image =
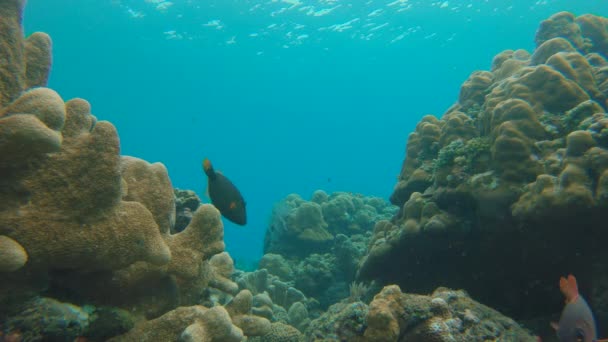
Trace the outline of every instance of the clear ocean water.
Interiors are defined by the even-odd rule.
[[[240,265],[255,262],[262,254],[264,233],[274,204],[292,192],[308,199],[314,190],[355,192],[389,198],[403,159],[406,139],[422,116],[431,113],[439,116],[458,99],[460,85],[473,70],[489,69],[493,56],[505,49],[534,49],[533,37],[540,21],[559,11],[608,15],[608,0],[461,0],[439,1],[411,0],[207,0],[29,0],[23,17],[26,34],[41,30],[52,36],[54,61],[49,85],[66,100],[76,97],[87,98],[99,120],[109,120],[118,128],[123,154],[166,164],[174,186],[204,194],[206,178],[201,169],[202,158],[207,157],[240,188],[248,204],[249,223],[243,228],[224,220],[226,248]]]

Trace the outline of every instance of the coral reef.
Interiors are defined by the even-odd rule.
[[[440,341],[486,341],[490,340],[501,341],[537,341],[536,337],[531,335],[515,322],[492,309],[476,302],[462,291],[456,291],[438,287],[430,296],[402,293],[398,286],[392,285],[383,288],[368,305],[362,302],[341,302],[333,305],[320,317],[312,321],[305,335],[312,340],[323,339],[330,341]]]
[[[485,341],[489,340],[520,341],[537,341],[537,337],[531,335],[511,319],[505,317],[496,311],[474,301],[462,291],[455,291],[440,287],[429,296],[403,294],[398,286],[392,285],[384,288],[374,299],[370,304],[367,316],[367,328],[364,333],[365,341]]]
[[[271,328],[270,321],[265,318],[256,316],[251,314],[253,302],[253,294],[248,290],[242,290],[233,298],[231,302],[226,305],[226,309],[229,313],[233,323],[242,329],[245,335],[250,336],[263,336],[269,333]]]
[[[174,341],[233,342],[243,341],[244,337],[242,331],[233,325],[227,311],[223,307],[219,306],[208,309],[202,306],[191,306],[189,307],[181,307],[171,311],[158,318],[138,324],[126,334],[115,337],[109,340],[115,342],[126,341]]]
[[[38,32],[24,40],[20,24],[24,1],[11,0],[0,2],[0,127],[0,293],[0,336],[13,336],[29,340],[73,340],[81,337],[95,340],[184,341],[242,341],[245,335],[265,335],[271,331],[270,322],[251,313],[251,294],[237,294],[238,286],[231,279],[234,268],[233,261],[224,250],[223,227],[219,212],[211,204],[195,205],[192,199],[179,202],[190,209],[188,220],[176,231],[175,193],[164,165],[121,155],[118,135],[113,124],[95,119],[87,100],[75,99],[66,102],[53,90],[45,88],[51,62],[51,41],[48,35]],[[212,291],[223,293],[223,302],[210,302],[215,307],[209,308],[200,305]],[[234,296],[232,305],[221,306]]]
[[[296,194],[291,194],[275,206],[269,227],[266,232],[264,248],[264,253],[270,253],[279,254],[286,258],[295,257],[304,257],[313,253],[322,253],[330,250],[336,234],[352,235],[360,234],[371,230],[375,221],[390,218],[394,212],[393,208],[383,200],[379,198],[341,192],[337,192],[330,195],[321,190],[317,190],[312,196],[312,201],[306,201]]]
[[[265,238],[264,255],[256,272],[235,271],[233,259],[224,250],[223,225],[217,208],[201,202],[193,191],[173,189],[165,165],[121,155],[116,127],[93,116],[89,102],[79,98],[65,102],[57,92],[46,87],[51,65],[51,38],[40,31],[24,40],[21,22],[24,0],[0,1],[0,284],[0,339],[122,341],[292,341],[313,340],[381,341],[431,341],[536,340],[513,321],[474,301],[465,292],[438,288],[430,296],[402,293],[398,285],[385,286],[368,305],[366,301],[377,284],[398,283],[413,292],[428,293],[439,284],[466,289],[477,299],[526,320],[559,311],[559,298],[553,282],[564,269],[574,270],[591,302],[605,303],[606,276],[591,277],[606,267],[607,255],[601,243],[608,236],[604,228],[608,202],[608,60],[608,19],[595,16],[558,13],[542,23],[537,33],[535,51],[504,51],[495,57],[490,71],[476,71],[463,83],[458,101],[439,119],[427,114],[409,137],[405,161],[390,201],[399,209],[380,199],[349,193],[316,191],[309,202],[294,193],[276,206]]]
[[[253,294],[251,312],[259,316],[265,317],[273,322],[280,322],[289,324],[303,332],[310,322],[310,310],[316,309],[315,301],[309,299],[299,290],[290,285],[292,282],[284,282],[277,277],[272,275],[265,269],[261,269],[253,272],[244,272],[235,276],[240,289],[248,293]]]
[[[298,342],[305,341],[304,336],[296,329],[289,325],[280,322],[276,322],[271,324],[271,328],[269,333],[263,336],[259,337],[253,337],[247,340],[253,342]]]
[[[368,305],[358,301],[351,303],[340,302],[332,305],[318,318],[312,321],[306,332],[306,336],[312,340],[323,339],[334,341],[363,341],[362,337],[364,332],[367,327],[367,322],[366,318],[368,313]]]
[[[305,201],[299,195],[291,194],[275,206],[269,227],[266,232],[265,247],[265,254],[260,262],[259,267],[287,282],[293,282],[294,286],[310,298],[314,298],[325,308],[348,296],[350,283],[354,280],[360,259],[364,256],[372,228],[376,221],[391,218],[397,209],[380,198],[340,192],[328,194],[321,190],[313,192],[311,201]],[[320,239],[311,239],[312,235]]]
[[[555,283],[556,276],[568,271],[578,274],[587,291],[594,287],[591,264],[606,264],[606,252],[600,241],[608,239],[608,232],[603,228],[607,219],[608,152],[607,127],[608,88],[606,82],[608,19],[592,15],[576,16],[562,11],[542,23],[537,33],[535,52],[506,50],[495,57],[490,71],[475,71],[462,85],[459,100],[439,119],[427,114],[408,137],[406,156],[390,201],[401,209],[393,219],[376,222],[367,253],[358,270],[358,280],[378,280],[385,284],[397,283],[415,292],[430,292],[437,284],[466,289],[477,299],[511,316],[523,319],[559,311]]]

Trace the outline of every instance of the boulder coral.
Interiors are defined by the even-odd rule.
[[[555,275],[568,268],[592,288],[591,264],[606,265],[604,249],[600,242],[608,237],[605,225],[607,208],[608,90],[607,56],[608,18],[591,15],[576,16],[567,12],[561,12],[544,21],[537,30],[535,51],[507,50],[495,56],[490,71],[475,71],[462,85],[458,101],[448,109],[440,119],[430,115],[424,116],[409,137],[400,174],[390,199],[400,210],[392,219],[377,221],[365,256],[359,264],[357,276],[359,280],[378,280],[384,284],[397,283],[417,292],[428,292],[439,282],[447,286],[466,289],[478,299],[510,315],[521,318],[560,310],[551,301]]]

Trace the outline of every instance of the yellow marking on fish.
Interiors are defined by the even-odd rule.
[[[209,159],[205,158],[203,162],[203,166],[204,170],[209,170],[211,167],[211,161],[210,163]]]
[[[237,206],[236,201],[235,203],[234,201],[230,203],[229,208],[232,210],[236,209]]]

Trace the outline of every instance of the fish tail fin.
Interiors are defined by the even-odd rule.
[[[215,179],[216,175],[212,165],[209,159],[208,158],[204,158],[202,165],[203,165],[203,169],[205,173],[208,177],[210,179]]]
[[[578,297],[579,293],[578,291],[578,287],[576,279],[571,273],[567,278],[561,277],[560,280],[560,289],[562,293],[565,297],[567,303],[571,303],[575,301]]]

